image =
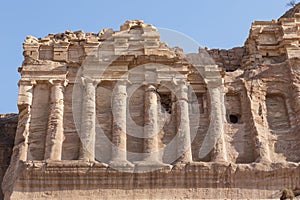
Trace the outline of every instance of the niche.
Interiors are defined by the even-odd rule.
[[[173,113],[172,112],[172,100],[171,93],[161,93],[160,95],[159,93],[161,106],[162,112],[163,110],[169,114]]]
[[[190,103],[192,114],[204,114],[205,111],[203,110],[207,107],[206,103],[207,105],[206,98],[206,94],[204,93],[195,93],[195,97],[193,96],[189,99],[190,101]]]
[[[242,123],[241,110],[241,101],[240,96],[239,94],[229,93],[227,95],[226,93],[225,100],[226,111],[227,121],[228,123],[235,124]]]
[[[42,45],[39,50],[39,59],[42,60],[53,60],[53,47],[51,46]]]
[[[285,130],[289,128],[290,128],[290,123],[289,119],[286,105],[285,98],[283,95],[279,94],[268,94],[266,97],[266,98],[267,118],[270,129],[275,130],[273,131],[280,130]]]
[[[84,51],[82,47],[80,46],[71,45],[68,50],[68,60],[71,61],[75,62],[79,62],[84,54]]]
[[[96,135],[95,154],[96,160],[106,163],[110,161],[111,155],[112,124],[113,118],[112,111],[112,107],[111,103],[113,87],[113,83],[109,81],[103,81],[97,86],[96,91]]]

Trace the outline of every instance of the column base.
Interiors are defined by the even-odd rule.
[[[96,161],[94,157],[89,151],[82,147],[80,147],[80,151],[79,155],[78,160],[80,160],[88,162],[94,162]]]
[[[79,160],[86,162],[97,162],[95,159],[91,158],[79,158]]]
[[[135,166],[135,172],[139,173],[143,173],[155,171],[161,169],[171,170],[172,169],[172,165],[166,164],[160,161],[156,160],[150,160],[151,159],[147,160],[134,162]]]
[[[130,162],[126,160],[120,159],[113,159],[115,160],[111,160],[109,163],[109,166],[114,167],[131,167],[133,168],[134,166],[135,165]]]
[[[222,159],[214,159],[210,162],[214,162],[220,164],[228,164],[231,162],[226,161],[228,160]]]
[[[187,164],[193,162],[191,153],[190,155],[188,154],[182,154],[182,155],[178,157],[178,159],[173,163],[175,164],[179,163],[183,163]]]
[[[272,163],[271,159],[270,159],[266,157],[261,157],[257,158],[255,162],[257,163],[261,163],[266,164]]]
[[[134,164],[133,164],[130,162],[126,160],[120,159],[114,159],[109,162],[109,167],[119,171],[124,172],[133,173],[134,169]]]
[[[190,166],[191,163],[186,163],[178,162],[173,165],[173,169],[178,170],[185,170],[186,167]]]
[[[178,160],[174,162],[173,161],[172,165],[188,165],[194,161],[180,160]]]

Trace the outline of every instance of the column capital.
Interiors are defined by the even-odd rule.
[[[58,86],[62,86],[66,87],[69,81],[67,80],[59,80],[51,79],[47,81],[51,84],[50,85],[56,86],[54,85]]]
[[[224,79],[222,78],[213,79],[209,79],[205,78],[205,82],[206,82],[208,88],[216,88],[224,85]]]
[[[184,101],[188,102],[189,84],[190,86],[189,82],[186,82],[188,81],[183,79],[175,80],[173,79],[172,81],[175,87],[175,89],[177,100],[178,101],[184,100]]]
[[[33,91],[34,85],[38,84],[37,83],[36,81],[24,80],[20,80],[18,84],[19,88],[18,102],[17,104],[20,110],[24,105],[29,106],[33,105],[32,104],[33,98]]]
[[[151,84],[147,84],[145,90],[147,92],[153,92],[157,93],[157,87],[155,85]]]
[[[185,79],[180,79],[173,77],[171,81],[172,85],[175,86],[185,86],[183,85],[188,86],[191,84]]]
[[[116,80],[116,85],[129,85],[127,84],[131,85],[132,83],[130,80],[126,79],[118,79],[120,80]]]
[[[32,86],[36,85],[38,83],[34,80],[23,80],[21,79],[18,83],[19,88],[21,85]]]
[[[84,77],[84,76],[79,80],[81,80],[81,84],[84,86],[88,85],[86,84],[91,84],[96,87],[101,81],[101,80],[94,79],[89,77]]]

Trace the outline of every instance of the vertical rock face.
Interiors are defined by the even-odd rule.
[[[296,12],[291,16],[268,22],[254,22],[244,47],[234,48],[230,50],[200,49],[198,53],[185,54],[178,48],[171,48],[161,41],[156,28],[140,20],[128,21],[120,27],[120,31],[105,29],[96,34],[70,31],[38,39],[31,36],[27,37],[24,46],[24,61],[22,65],[18,105],[19,109],[19,119],[11,162],[3,181],[2,186],[6,199],[37,198],[96,199],[100,196],[106,198],[275,198],[280,196],[279,190],[285,188],[296,189],[300,187],[299,163],[300,159],[300,65],[299,28],[300,14]],[[4,144],[4,149],[11,143]]]
[[[0,145],[0,182],[2,182],[3,178],[4,175],[9,165],[13,148],[15,136],[16,131],[18,122],[18,115],[16,114],[1,114],[0,117],[0,138],[1,136]],[[0,200],[1,198],[2,200],[3,196],[2,190],[0,190]]]

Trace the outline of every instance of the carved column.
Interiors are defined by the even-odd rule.
[[[16,136],[15,141],[15,145],[20,145],[20,150],[19,148],[20,156],[20,160],[25,161],[27,160],[28,144],[28,140],[29,132],[31,117],[31,109],[33,98],[33,88],[36,83],[35,81],[27,81],[21,80],[19,83],[19,88],[18,107],[19,111],[18,124]]]
[[[202,159],[209,154],[212,149],[214,154],[212,160],[216,162],[228,162],[227,156],[227,152],[225,143],[224,132],[225,115],[224,94],[224,88],[223,81],[220,77],[219,79],[211,79],[206,80],[209,94],[210,96],[210,105],[211,109],[210,114],[210,123],[206,138],[202,145],[200,149],[199,155],[200,159]]]
[[[118,81],[115,87],[112,98],[112,108],[113,116],[112,139],[112,157],[110,163],[110,165],[119,166],[134,166],[129,162],[127,161],[126,132],[126,123],[127,115],[126,117],[127,109],[127,80],[120,80],[122,81]]]
[[[186,82],[184,81],[177,81],[178,85],[175,87],[178,87],[176,94],[177,99],[176,104],[176,110],[177,132],[178,136],[177,137],[177,156],[181,162],[188,163],[188,162],[192,162],[191,141],[190,134],[189,111],[188,98],[188,87]]]
[[[95,161],[95,149],[96,123],[95,125],[96,119],[96,88],[99,82],[96,81],[89,78],[82,78],[83,91],[82,98],[83,98],[82,105],[81,127],[81,131],[80,135],[82,144],[80,151],[79,159],[82,160],[91,161]]]
[[[66,82],[65,81],[57,80],[50,80],[51,87],[50,102],[50,113],[48,121],[48,125],[46,138],[45,151],[44,159],[47,160],[61,160],[62,152],[62,145],[64,138],[63,118],[64,110],[64,88],[66,84]]]
[[[207,85],[208,87],[208,91],[210,95],[211,99],[211,118],[210,123],[212,123],[213,127],[212,131],[214,131],[217,136],[216,139],[216,143],[214,152],[214,156],[213,160],[217,162],[226,162],[228,161],[227,156],[227,150],[225,144],[224,130],[225,116],[225,107],[224,96],[225,98],[224,86],[222,80],[217,80],[213,81],[209,81]]]
[[[150,86],[146,86],[145,93],[145,103],[144,124],[144,151],[145,155],[144,160],[150,163],[161,163],[161,161],[159,161],[158,154],[158,131],[159,133],[158,126],[158,107],[157,103],[158,99],[157,96],[156,87],[152,85],[148,85]]]

